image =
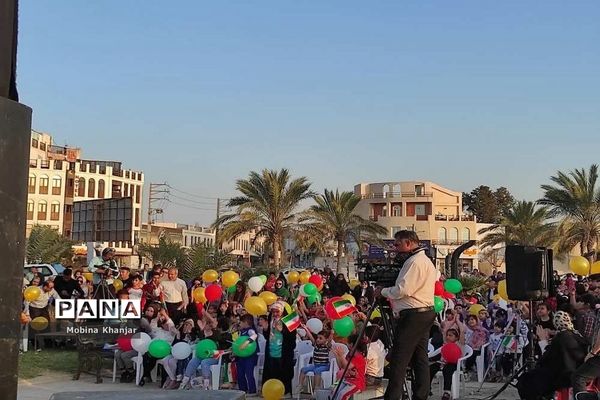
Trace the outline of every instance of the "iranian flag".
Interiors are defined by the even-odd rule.
[[[516,337],[513,335],[506,335],[501,344],[507,350],[512,352],[516,352],[518,348],[518,343]]]
[[[340,318],[348,315],[354,312],[355,308],[349,300],[343,299],[341,299],[334,301],[332,305],[335,310],[335,311],[340,317]]]
[[[286,316],[281,318],[281,320],[285,325],[287,327],[288,331],[292,332],[297,329],[300,325],[301,323],[300,318],[296,311],[295,311],[290,314]]]

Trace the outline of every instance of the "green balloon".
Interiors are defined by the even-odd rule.
[[[228,288],[227,289],[227,293],[230,295],[235,293],[236,291],[236,286],[238,285],[233,285]]]
[[[153,358],[161,359],[172,353],[171,352],[171,345],[167,341],[160,339],[155,339],[151,341],[151,342],[148,348],[148,352]]]
[[[351,317],[345,315],[345,317],[333,321],[333,329],[336,334],[341,337],[348,337],[353,331],[355,326],[353,321]]]
[[[459,293],[462,289],[462,285],[460,281],[456,279],[447,279],[444,284],[444,287],[446,291],[450,293],[455,294]]]
[[[256,342],[253,341],[248,343],[247,347],[241,350],[240,346],[244,343],[248,342],[250,338],[247,336],[241,336],[236,339],[232,345],[232,349],[234,354],[239,357],[247,357],[251,356],[256,352],[257,346]]]
[[[438,313],[442,312],[445,306],[445,304],[444,299],[438,296],[434,296],[434,310],[437,314]]]
[[[315,296],[310,296],[306,298],[307,301],[309,305],[310,305],[314,304],[317,300],[316,294]]]
[[[204,359],[212,357],[217,349],[217,344],[213,340],[209,339],[203,339],[197,343],[196,348],[196,357],[200,359]]]
[[[261,280],[264,285],[267,281],[267,276],[263,275],[260,275],[259,277]]]
[[[318,290],[316,286],[312,283],[308,283],[304,284],[304,291],[308,297],[310,297],[316,295],[318,292]]]

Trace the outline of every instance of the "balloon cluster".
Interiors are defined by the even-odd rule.
[[[571,271],[577,275],[584,276],[596,274],[600,274],[600,261],[597,261],[592,264],[591,265],[588,259],[582,256],[575,256],[570,258],[569,263],[569,267]]]
[[[439,313],[443,311],[446,304],[445,300],[451,299],[463,289],[460,281],[456,279],[448,279],[444,282],[440,281],[435,282],[434,295],[434,312]]]

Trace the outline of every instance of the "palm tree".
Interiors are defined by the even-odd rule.
[[[157,245],[142,243],[139,245],[138,252],[140,255],[151,259],[154,263],[159,262],[166,268],[173,266],[182,267],[185,263],[187,259],[186,250],[177,243],[169,240],[161,236]]]
[[[26,245],[26,257],[28,262],[33,263],[44,263],[69,262],[73,255],[72,248],[73,242],[60,235],[56,230],[49,226],[39,225],[35,225],[32,229]]]
[[[548,222],[549,214],[547,208],[543,207],[537,207],[534,202],[522,200],[515,203],[502,218],[500,223],[489,226],[480,230],[479,234],[487,234],[483,239],[480,244],[482,248],[504,245],[549,246],[552,243],[555,231],[553,223]]]
[[[325,189],[323,194],[315,197],[316,205],[311,206],[301,219],[305,223],[306,229],[321,237],[334,241],[337,245],[337,272],[341,273],[342,270],[340,260],[346,244],[348,242],[360,243],[361,240],[380,242],[378,235],[387,235],[386,228],[370,220],[365,219],[355,214],[354,210],[361,199],[352,192],[344,192],[340,193],[337,189],[335,192]]]
[[[236,182],[236,188],[242,195],[235,197],[228,202],[228,207],[235,207],[237,211],[222,216],[214,223],[215,227],[220,228],[220,235],[219,239],[221,242],[231,240],[245,233],[254,232],[255,238],[265,237],[268,248],[272,249],[275,266],[279,269],[281,262],[281,250],[284,236],[292,231],[296,222],[295,217],[296,210],[303,200],[313,197],[314,193],[310,189],[310,184],[306,177],[292,179],[287,169],[282,169],[278,171],[264,169],[259,173],[252,171],[247,179],[241,179]]]
[[[562,217],[558,227],[559,237],[557,244],[557,251],[569,253],[574,247],[579,246],[580,253],[586,256],[593,262],[596,258],[596,252],[600,238],[600,187],[596,185],[598,178],[598,165],[593,164],[587,172],[584,168],[565,173],[558,171],[556,175],[550,178],[554,185],[542,185],[541,187],[545,192],[543,198],[537,202],[547,207],[553,217]]]

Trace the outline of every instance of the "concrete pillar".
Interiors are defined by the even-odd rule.
[[[4,400],[16,400],[17,396],[20,319],[25,243],[28,168],[29,160],[32,110],[28,107],[16,102],[0,97],[0,264],[0,355],[2,359],[2,368],[0,368],[0,397]]]

